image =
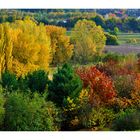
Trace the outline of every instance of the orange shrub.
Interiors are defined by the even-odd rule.
[[[122,97],[124,98],[118,97],[116,100],[117,105],[121,108],[126,108],[132,106],[136,107],[140,107],[140,74],[135,74],[134,81],[134,85],[130,95],[130,98]]]
[[[131,96],[133,104],[139,107],[140,107],[140,74],[137,74],[137,77],[134,82],[134,89],[132,93],[131,92]]]
[[[118,107],[122,109],[132,106],[132,100],[125,97],[122,98],[120,97],[116,99],[116,106],[120,106]]]
[[[107,76],[111,76],[113,79],[114,77],[120,75],[118,76],[123,75],[131,75],[135,76],[136,75],[136,71],[133,69],[131,69],[127,66],[129,65],[121,65],[115,62],[116,61],[111,61],[111,60],[107,62],[106,62],[103,64],[99,64],[96,66],[99,71],[104,72]]]
[[[140,72],[140,57],[137,62],[137,67]]]
[[[118,63],[112,60],[110,60],[102,64],[97,64],[96,66],[98,70],[104,73],[108,76],[114,77],[112,76],[116,75],[117,72],[119,68],[118,65]]]
[[[115,93],[114,86],[112,80],[103,73],[98,70],[95,66],[92,66],[88,68],[80,68],[76,70],[77,73],[80,77],[83,82],[84,89],[85,87],[86,89],[89,85],[90,90],[89,91],[89,100],[92,105],[97,106],[102,104],[106,104],[110,103],[109,104],[114,100],[116,96],[116,91]]]

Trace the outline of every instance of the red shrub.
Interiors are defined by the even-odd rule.
[[[84,84],[84,88],[90,87],[89,95],[90,99],[90,103],[94,105],[97,105],[103,103],[108,103],[113,100],[116,95],[112,81],[112,80],[103,73],[98,70],[95,66],[94,66],[87,68],[83,68],[77,69],[77,73],[80,77]]]
[[[119,76],[122,75],[135,75],[136,73],[136,71],[134,69],[130,68],[126,65],[119,65],[119,64],[112,61],[108,61],[110,62],[107,62],[101,65],[102,64],[99,64],[96,66],[98,70],[104,73],[108,76],[112,76],[110,77],[114,78],[114,76],[119,75]]]
[[[134,82],[134,89],[132,93],[131,94],[132,101],[133,103],[134,104],[139,107],[140,107],[140,74],[137,74],[137,76]]]
[[[99,71],[104,73],[108,76],[109,76],[113,77],[115,74],[116,76],[116,74],[118,70],[118,63],[115,62],[110,60],[110,61],[107,62],[103,64],[97,64],[96,67]]]
[[[140,71],[140,57],[137,62],[137,66],[139,71]]]

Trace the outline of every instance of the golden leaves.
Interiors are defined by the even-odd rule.
[[[63,63],[69,60],[71,57],[73,53],[73,46],[74,45],[70,44],[70,39],[66,34],[66,29],[62,27],[52,26],[53,25],[48,25],[47,27],[46,25],[46,30],[48,35],[50,36],[51,40],[51,46],[53,58],[53,62],[52,63],[56,65],[56,64],[61,63]]]
[[[84,63],[85,62],[90,61],[92,60],[94,55],[99,54],[97,55],[101,54],[102,51],[105,45],[105,41],[106,39],[103,31],[101,27],[97,26],[96,25],[93,21],[87,20],[79,20],[75,25],[72,31],[71,35],[71,39],[75,46],[74,48],[75,53],[74,57],[75,59],[80,61]]]
[[[47,70],[50,63],[52,59],[51,57],[50,38],[50,37],[46,35],[46,29],[44,25],[41,25],[43,24],[38,25],[34,22],[28,18],[27,18],[23,20],[18,20],[12,23],[4,23],[0,25],[0,51],[1,49],[0,53],[0,68],[2,69],[9,70],[16,73],[18,76],[27,74],[29,72],[33,71],[37,69],[43,69]],[[4,63],[5,68],[2,68],[2,63]],[[6,62],[1,62],[3,60]],[[2,70],[0,70],[1,74]]]

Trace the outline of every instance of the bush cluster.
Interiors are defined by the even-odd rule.
[[[24,77],[18,77],[12,73],[8,71],[3,72],[1,76],[0,89],[0,130],[13,131],[47,131],[70,130],[113,130],[120,131],[135,130],[139,130],[140,122],[139,118],[140,114],[139,110],[140,108],[139,99],[140,101],[140,76],[138,73],[138,69],[128,67],[128,62],[133,59],[128,58],[123,56],[117,56],[117,54],[109,54],[105,56],[102,65],[102,70],[99,65],[95,66],[79,67],[74,69],[70,64],[65,64],[61,67],[58,67],[57,71],[53,74],[52,79],[48,78],[49,74],[42,70],[38,70],[28,74]],[[107,62],[109,64],[113,62],[114,67],[119,66],[114,71],[111,64],[106,67]],[[110,75],[106,75],[105,70],[114,74]],[[125,59],[125,63],[119,63]]]
[[[105,33],[106,39],[107,37],[106,41],[106,45],[119,45],[117,36],[107,33]]]

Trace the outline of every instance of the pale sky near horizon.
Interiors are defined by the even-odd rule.
[[[140,8],[140,0],[0,0],[0,8],[92,8],[90,9],[99,8]]]

